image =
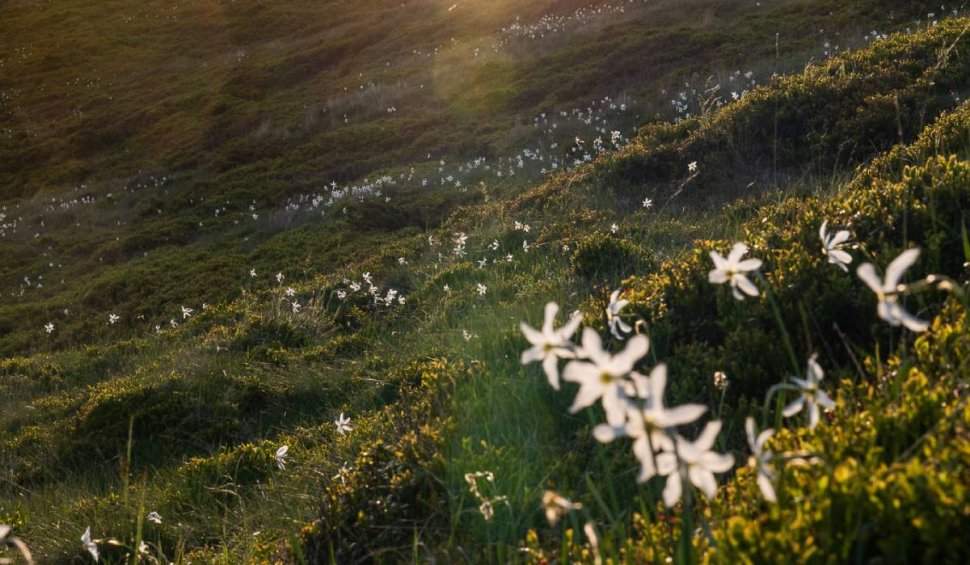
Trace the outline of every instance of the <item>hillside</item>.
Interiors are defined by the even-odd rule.
[[[965,562],[970,549],[960,535],[970,523],[970,409],[967,405],[970,170],[970,20],[958,11],[920,2],[738,1],[371,2],[7,3],[0,6],[0,258],[0,519],[40,562],[309,563],[418,562]],[[544,346],[536,331],[554,310],[574,327]]]

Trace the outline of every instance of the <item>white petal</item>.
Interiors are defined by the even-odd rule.
[[[762,494],[766,501],[773,503],[777,501],[775,490],[771,481],[766,475],[759,473],[757,479],[757,484]]]
[[[533,328],[525,322],[520,322],[520,329],[530,343],[534,345],[539,345],[545,343],[545,338],[543,334]]]
[[[774,429],[766,429],[759,434],[757,438],[756,443],[757,451],[761,452],[766,442],[772,437],[774,433]]]
[[[783,413],[784,417],[788,418],[801,411],[803,407],[805,401],[804,397],[800,397],[789,404],[784,408]]]
[[[908,330],[918,333],[925,332],[929,327],[929,323],[919,319],[914,316],[907,311],[900,305],[898,310],[897,317]]]
[[[741,257],[748,252],[748,247],[744,243],[735,243],[727,258],[727,262],[733,265],[737,265],[740,261]]]
[[[686,404],[664,410],[661,425],[665,427],[671,427],[689,424],[700,418],[707,411],[707,406],[698,404]]]
[[[663,493],[663,498],[667,507],[673,507],[680,499],[682,490],[680,474],[675,472],[667,476],[666,484]]]
[[[584,329],[582,336],[582,344],[584,353],[597,365],[603,365],[609,362],[610,355],[602,349],[602,341],[598,333],[590,327]]]
[[[740,292],[737,286],[737,278],[732,279],[732,294],[735,299],[741,301],[745,300],[744,294]]]
[[[521,364],[526,365],[543,359],[545,355],[544,347],[536,346],[522,352],[521,357]]]
[[[810,429],[814,429],[817,425],[819,420],[820,412],[818,406],[815,402],[808,402],[809,426]]]
[[[549,383],[555,390],[559,390],[560,387],[558,365],[558,359],[555,355],[549,354],[543,361],[543,369],[547,377]]]
[[[645,356],[649,348],[649,341],[647,337],[643,335],[637,335],[630,339],[625,349],[613,358],[611,365],[616,368],[622,373],[628,373],[633,367],[635,363]],[[621,376],[616,374],[613,376]]]
[[[593,431],[593,435],[596,440],[601,443],[608,443],[620,437],[625,436],[625,426],[614,427],[607,424],[598,424]]]
[[[762,260],[756,258],[752,258],[740,262],[737,266],[738,271],[753,271],[761,268],[763,264]]]
[[[708,499],[714,498],[717,488],[717,484],[714,476],[711,472],[697,466],[691,466],[688,471],[690,481],[701,490]]]
[[[650,378],[650,392],[649,397],[654,406],[662,406],[663,398],[667,377],[667,367],[665,363],[660,363],[651,371]]]
[[[845,251],[839,250],[830,250],[829,254],[830,256],[830,262],[836,263],[843,267],[848,264],[852,264],[851,263],[853,259],[851,255]]]
[[[727,262],[724,257],[717,252],[712,250],[708,253],[715,265],[716,270],[724,270],[727,265]]]
[[[708,451],[713,446],[722,425],[720,421],[716,420],[707,423],[703,431],[693,443],[695,448],[704,451]]]
[[[558,335],[564,342],[571,338],[583,320],[583,316],[580,314],[576,314],[571,317],[567,324],[558,330]]]
[[[821,381],[824,377],[824,371],[818,363],[814,355],[808,360],[808,373],[809,381],[813,383],[817,383]]]
[[[829,243],[829,246],[833,248],[842,244],[849,240],[851,236],[850,232],[846,230],[839,230],[835,235]]]
[[[892,301],[885,300],[879,302],[877,306],[877,314],[879,318],[887,322],[894,327],[900,326],[900,320],[898,314],[900,308],[894,300]]]
[[[745,429],[747,441],[752,451],[757,453],[760,450],[757,445],[756,438],[755,420],[750,416],[745,419]],[[823,221],[823,231],[825,224]]]
[[[573,404],[570,409],[571,413],[575,413],[582,409],[586,408],[592,405],[595,401],[601,397],[603,389],[597,382],[587,382],[581,385]]]
[[[656,455],[652,452],[645,436],[637,438],[634,442],[633,451],[635,456],[641,464],[641,469],[638,478],[638,482],[645,482],[657,474],[656,464],[657,465]]]
[[[655,458],[658,474],[663,475],[675,474],[678,466],[677,458],[672,452],[665,452],[657,454]]]
[[[548,302],[545,307],[543,328],[541,332],[547,336],[553,335],[554,331],[554,321],[560,307],[554,302]]]
[[[920,248],[914,248],[904,252],[891,262],[886,271],[886,278],[885,282],[887,288],[896,287],[907,269],[909,269],[917,260],[920,254]]]
[[[734,466],[734,457],[730,454],[721,454],[713,452],[708,452],[703,454],[701,460],[703,467],[712,472],[723,473],[728,471]]]
[[[816,402],[824,408],[831,409],[835,407],[835,403],[828,394],[824,391],[818,390],[816,394]]]
[[[882,283],[875,271],[875,267],[870,263],[864,263],[858,267],[857,274],[861,280],[867,284],[873,292],[880,293],[882,292]]]
[[[564,380],[571,382],[582,383],[593,380],[594,381],[599,380],[600,372],[596,366],[588,362],[576,361],[571,361],[566,365],[562,376]]]
[[[715,269],[711,271],[710,270],[708,278],[711,284],[723,284],[728,281],[728,277],[726,271],[718,269]]]
[[[612,426],[624,426],[626,419],[626,411],[627,407],[626,400],[619,395],[620,388],[617,386],[610,386],[604,392],[602,398],[602,403],[606,416],[608,424]]]
[[[734,279],[740,289],[746,294],[750,296],[755,297],[759,296],[759,292],[757,288],[746,276],[742,275],[736,275]]]

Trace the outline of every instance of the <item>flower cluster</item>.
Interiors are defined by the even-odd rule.
[[[681,433],[681,427],[693,424],[707,411],[707,406],[689,403],[667,408],[664,397],[668,374],[667,366],[661,362],[644,374],[636,370],[649,350],[650,340],[644,335],[627,336],[633,329],[620,318],[620,311],[629,304],[618,290],[611,294],[605,313],[610,335],[625,346],[614,354],[604,347],[600,333],[589,327],[583,329],[579,344],[572,340],[582,321],[582,315],[574,313],[564,326],[555,328],[559,304],[547,302],[541,332],[523,321],[519,326],[532,347],[522,353],[521,364],[540,362],[551,387],[560,390],[559,361],[565,361],[561,379],[579,386],[569,411],[575,413],[599,403],[607,421],[594,427],[593,435],[601,444],[628,437],[632,442],[632,452],[641,465],[637,481],[644,482],[658,476],[666,478],[662,496],[667,506],[673,506],[683,497],[685,485],[693,485],[709,498],[715,497],[717,486],[715,474],[728,472],[734,465],[734,456],[713,451],[722,423],[717,420],[708,422],[696,439],[690,440]],[[876,275],[874,266],[867,262],[858,268],[858,276],[877,294],[879,317],[894,326],[903,326],[914,331],[925,331],[927,324],[906,312],[898,298],[910,289],[899,282],[918,257],[919,249],[910,249],[891,262],[883,281]],[[825,373],[814,355],[809,359],[804,378],[797,376],[768,390],[765,406],[776,392],[787,390],[798,393],[784,408],[781,413],[787,419],[804,412],[809,430],[818,426],[822,410],[834,410],[837,404],[820,386]],[[761,296],[760,290],[747,276],[760,270],[764,263],[758,258],[744,258],[750,249],[745,243],[736,243],[726,258],[714,250],[709,254],[715,266],[709,273],[710,284],[729,284],[736,300]],[[749,465],[755,469],[758,487],[767,501],[775,502],[776,458],[767,445],[775,430],[767,429],[757,434],[753,418],[747,418],[745,428],[751,453]],[[819,228],[822,252],[829,262],[847,272],[853,258],[846,250],[852,235],[846,230],[829,233],[827,221]],[[547,494],[544,505],[552,523],[564,506],[553,504],[557,497]],[[727,387],[727,376],[718,371],[713,381],[721,392]]]

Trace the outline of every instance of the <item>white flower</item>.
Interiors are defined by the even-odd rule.
[[[688,164],[688,169],[689,173],[693,173],[697,172],[698,168],[698,164],[696,160]]]
[[[82,546],[93,558],[96,563],[99,559],[99,553],[97,544],[92,540],[90,527],[87,527],[80,540],[82,542]]]
[[[714,421],[708,423],[698,438],[693,443],[678,436],[676,440],[676,452],[667,451],[656,456],[659,474],[668,476],[663,493],[664,502],[670,508],[681,498],[683,487],[682,483],[687,480],[701,490],[709,500],[716,494],[717,484],[714,474],[727,472],[734,465],[734,457],[729,454],[721,454],[711,451],[721,427],[721,421]]]
[[[555,526],[562,517],[570,511],[582,509],[583,505],[580,503],[575,503],[563,497],[556,492],[551,490],[546,490],[543,495],[542,500],[542,505],[547,520],[551,526]]]
[[[773,484],[774,478],[774,470],[772,465],[773,453],[764,447],[766,443],[775,432],[771,429],[767,429],[756,435],[754,418],[748,417],[745,423],[746,437],[752,453],[748,464],[755,469],[757,475],[756,482],[764,497],[768,502],[775,503],[777,499]]]
[[[719,284],[730,283],[734,297],[739,300],[744,300],[744,294],[754,297],[760,295],[757,288],[744,274],[756,270],[762,266],[762,261],[755,258],[740,260],[748,251],[748,247],[742,243],[736,243],[733,247],[727,258],[725,258],[715,251],[710,251],[710,256],[716,266],[709,274],[709,281],[713,284]]]
[[[857,270],[858,275],[870,288],[876,294],[878,301],[877,310],[879,317],[894,327],[902,325],[914,332],[923,332],[929,327],[928,323],[917,318],[905,310],[898,300],[899,293],[905,288],[899,283],[905,272],[917,261],[920,251],[917,247],[904,252],[891,262],[886,271],[885,280],[881,281],[877,275],[874,266],[870,263],[863,264]]]
[[[645,198],[642,202],[642,207],[646,209],[652,208],[653,204],[653,203],[652,199],[648,198]]]
[[[188,319],[192,314],[194,310],[192,308],[184,306],[181,306],[181,310],[183,317],[183,319]]]
[[[554,328],[554,321],[560,307],[554,302],[550,302],[545,305],[544,321],[541,331],[536,330],[524,322],[520,322],[520,328],[526,338],[533,346],[522,353],[520,362],[524,365],[541,360],[543,369],[551,386],[556,390],[560,389],[558,363],[559,358],[568,359],[574,358],[573,345],[570,340],[582,321],[582,315],[573,315],[567,323],[558,330]]]
[[[152,511],[147,516],[147,521],[157,524],[162,524],[162,518],[158,512]]]
[[[631,371],[636,362],[646,355],[649,347],[649,341],[645,336],[639,335],[631,338],[623,352],[613,355],[603,350],[601,338],[596,331],[590,328],[585,328],[582,337],[582,356],[590,361],[572,361],[565,367],[563,379],[580,384],[580,389],[571,408],[572,414],[593,404],[596,400],[602,398],[602,403],[609,423],[615,427],[624,421],[626,408],[623,395],[627,376]]]
[[[296,292],[294,288],[290,287],[287,287],[284,292],[285,296],[287,297],[291,297],[295,296]]]
[[[824,220],[819,230],[819,236],[822,242],[822,253],[827,256],[830,264],[835,264],[844,271],[848,272],[848,265],[852,263],[853,257],[843,249],[847,244],[852,235],[846,230],[841,230],[833,234],[829,234],[827,230],[827,221]]]
[[[284,276],[281,272],[278,272],[275,276],[276,280],[278,283],[282,283],[285,277]]]
[[[641,471],[637,481],[644,482],[657,474],[655,452],[661,450],[672,450],[674,446],[670,436],[676,426],[689,424],[695,421],[707,410],[706,406],[698,404],[686,404],[668,409],[664,406],[663,399],[667,377],[667,366],[661,363],[652,370],[650,376],[646,377],[634,372],[631,376],[633,390],[627,392],[627,396],[633,396],[645,399],[642,407],[628,406],[628,418],[625,424],[602,424],[593,429],[594,437],[603,444],[622,436],[634,438],[633,452],[641,464]]]
[[[611,294],[609,303],[606,309],[607,319],[611,334],[617,339],[621,340],[625,339],[621,332],[626,333],[630,333],[633,329],[619,317],[620,311],[629,304],[629,300],[619,300],[620,290],[616,290]]]
[[[274,456],[277,467],[281,470],[285,470],[286,460],[289,448],[286,444],[277,449]]]
[[[249,272],[249,276],[253,278],[255,278],[257,275],[256,270],[253,268],[251,268]]]
[[[619,226],[615,223],[613,223],[610,228],[611,234],[615,234],[618,233],[619,229]]]
[[[819,405],[827,409],[833,408],[836,404],[826,393],[818,387],[824,376],[824,372],[813,357],[808,361],[807,379],[790,378],[800,388],[801,396],[784,408],[783,413],[786,418],[798,413],[807,406],[807,410],[809,421],[809,428],[814,430],[819,420]]]
[[[349,425],[351,420],[349,417],[345,417],[341,412],[339,416],[334,422],[338,433],[342,435],[354,429]]]
[[[47,334],[52,334],[55,328],[54,324],[51,322],[49,322],[44,325],[44,329]]]
[[[487,292],[487,286],[479,282],[476,286],[476,290],[480,297],[481,296],[485,296]]]
[[[119,321],[121,317],[113,313],[108,314],[108,319],[109,325],[113,325]]]

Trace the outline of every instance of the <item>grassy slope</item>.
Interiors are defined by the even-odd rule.
[[[307,542],[309,555],[325,561],[331,549],[348,558],[381,549],[389,559],[412,553],[415,537],[430,546],[416,549],[454,557],[465,551],[506,561],[527,528],[539,525],[537,490],[549,485],[586,497],[586,478],[619,473],[606,498],[618,539],[623,539],[630,454],[591,445],[586,428],[595,416],[563,418],[567,398],[552,398],[539,378],[524,378],[516,359],[522,344],[514,325],[521,319],[533,320],[545,299],[586,308],[594,320],[601,306],[598,296],[625,276],[648,270],[665,257],[676,257],[658,272],[672,271],[693,240],[751,235],[749,218],[774,197],[752,197],[715,215],[692,209],[629,213],[632,196],[653,195],[671,179],[655,176],[648,143],[575,174],[555,179],[518,199],[462,208],[432,233],[442,245],[428,248],[427,233],[402,232],[389,239],[382,230],[334,253],[333,265],[357,254],[352,269],[293,282],[304,311],[295,316],[282,289],[257,289],[198,314],[180,329],[158,337],[126,339],[128,331],[92,336],[105,344],[4,360],[3,370],[4,492],[0,522],[16,524],[40,555],[65,561],[78,552],[76,539],[87,523],[95,526],[95,535],[133,541],[135,517],[152,508],[166,517],[162,527],[147,526],[146,539],[163,547],[169,559],[194,551],[199,558],[231,562],[284,555]],[[858,94],[855,107],[834,106],[850,115],[874,94],[901,93],[932,101],[933,115],[946,108],[949,82],[966,84],[963,63],[948,66],[937,90],[920,90],[919,64],[958,36],[954,26],[937,36],[872,53],[858,62],[860,75],[876,60],[897,60],[901,52],[915,52],[913,65],[868,87],[847,79],[831,87]],[[692,325],[665,327],[650,293],[670,287],[671,282],[630,280],[641,296],[636,307],[658,326],[657,351],[683,374],[705,374],[724,349],[724,338]],[[701,122],[682,124],[664,158],[671,171],[683,167],[723,132],[722,122],[739,124],[736,139],[755,140],[762,120],[743,117],[767,106],[773,92],[802,92],[795,79]],[[381,283],[407,290],[408,304],[396,309],[371,309],[365,296],[343,305],[333,297],[343,275],[358,280],[369,269]],[[495,526],[481,522],[469,500],[462,474],[485,469],[497,472],[496,490],[512,497]],[[587,265],[584,256],[561,253],[562,244],[610,251],[609,224],[622,224],[620,254],[637,268],[625,270],[611,263]],[[784,359],[771,359],[754,367],[739,354],[730,374],[762,373],[732,390],[732,403],[756,396]],[[304,227],[254,251],[284,262],[319,234]],[[471,233],[470,259],[486,257],[500,261],[484,270],[467,261],[435,261],[439,251],[449,254],[455,231]],[[213,271],[206,255],[172,250],[171,263],[153,269]],[[697,182],[733,198],[751,170],[735,165],[732,188],[702,177]],[[687,382],[673,394],[679,399],[709,396],[705,381]],[[329,420],[342,411],[354,416],[354,433],[339,437]],[[292,461],[284,474],[275,469],[271,455],[282,442],[290,445]],[[707,313],[731,304],[695,304],[675,296],[667,302]],[[702,171],[731,162],[730,155],[706,151]],[[251,262],[237,258],[224,283],[234,286]],[[798,197],[779,206],[797,215],[816,204]],[[966,135],[952,134],[951,151],[965,151]],[[131,469],[123,456],[133,415]],[[802,99],[796,99],[792,124],[804,124]],[[528,221],[534,231],[526,234],[512,230],[512,221]],[[324,271],[317,256],[307,254],[308,272]],[[742,149],[764,156],[764,144],[747,142]],[[831,168],[831,155],[822,148],[818,167]],[[825,126],[854,140],[852,127],[833,128]],[[855,160],[866,160],[881,147],[861,151]],[[898,117],[875,111],[876,124]],[[474,284],[488,285],[486,297],[477,297]],[[300,539],[290,536],[318,516]],[[867,348],[869,334],[860,330],[859,348]],[[408,257],[409,267],[393,266],[400,255]],[[521,252],[523,239],[534,245],[529,254]],[[117,305],[110,294],[98,308]],[[488,248],[492,239],[500,241],[500,252]],[[704,265],[687,263],[695,276]],[[683,132],[700,142],[682,143]],[[614,185],[621,190],[587,190]]]
[[[500,157],[519,150],[533,135],[523,124],[539,113],[582,108],[598,97],[626,95],[643,101],[629,125],[658,113],[667,116],[668,96],[683,80],[721,70],[787,68],[818,53],[823,39],[848,45],[871,26],[883,30],[910,24],[927,10],[918,2],[878,11],[875,3],[789,1],[756,8],[733,2],[694,2],[688,11],[653,2],[542,42],[511,43],[496,55],[489,49],[516,15],[528,23],[544,13],[569,14],[583,2],[497,2],[448,10],[442,2],[293,2],[268,4],[148,2],[135,7],[106,3],[4,4],[0,47],[5,54],[0,84],[6,128],[0,144],[0,183],[9,218],[21,218],[19,230],[0,239],[0,276],[7,299],[0,308],[0,350],[8,354],[69,346],[143,330],[172,317],[178,304],[224,301],[239,295],[238,279],[250,269],[307,276],[342,266],[368,251],[381,237],[398,237],[400,230],[438,226],[449,210],[478,196],[447,191],[405,195],[375,216],[366,208],[350,222],[295,224],[277,211],[288,196],[414,164],[429,172],[438,158]],[[49,197],[69,200],[91,194],[98,203],[53,213],[44,206]],[[106,335],[103,321],[110,310],[122,315],[123,330]],[[41,326],[49,319],[62,329],[48,339]],[[774,33],[780,34],[781,63],[775,57]],[[374,239],[356,238],[363,224]],[[511,182],[491,180],[495,192]],[[264,220],[249,220],[250,205]],[[483,49],[481,58],[469,56],[475,46]]]

